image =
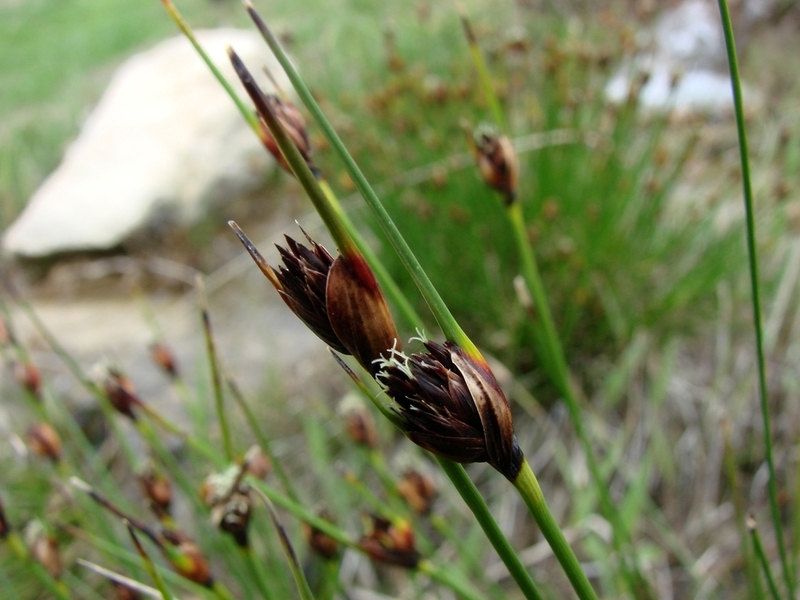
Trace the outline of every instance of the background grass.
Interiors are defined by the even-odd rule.
[[[761,434],[758,422],[733,126],[728,119],[676,121],[638,114],[632,101],[614,108],[602,100],[602,84],[627,50],[635,25],[612,12],[561,13],[473,2],[466,4],[506,109],[513,138],[561,128],[575,133],[580,141],[523,152],[520,198],[569,362],[585,393],[584,417],[613,494],[651,581],[665,597],[751,597],[755,578],[742,561],[737,528],[740,507],[753,507],[766,523]],[[450,5],[347,1],[304,4],[301,15],[292,1],[277,1],[259,8],[283,32],[300,68],[371,181],[385,183],[383,197],[394,218],[467,332],[504,363],[515,378],[508,386],[517,401],[517,433],[560,520],[575,534],[579,553],[607,597],[623,597],[624,591],[576,441],[538,360],[527,314],[512,286],[519,267],[500,201],[481,184],[472,168],[456,169],[443,160],[466,151],[459,120],[480,121],[489,118],[457,19]],[[156,1],[0,3],[0,209],[7,225],[58,159],[122,58],[175,31]],[[796,479],[798,319],[800,118],[791,98],[798,87],[779,62],[790,50],[794,23],[788,20],[770,33],[784,39],[784,48],[755,42],[745,56],[745,73],[766,98],[750,124],[762,255],[779,489],[794,503]],[[321,392],[302,424],[282,430],[266,411],[259,416],[287,455],[307,447],[289,466],[306,502],[328,497],[336,519],[348,531],[360,531],[360,513],[376,506],[330,464],[343,464],[380,497],[391,498],[368,454],[351,443],[332,407],[345,385]],[[125,531],[85,501],[62,494],[55,468],[36,462],[10,461],[0,486],[10,520],[17,525],[46,514],[53,523],[75,523],[127,550]],[[184,449],[177,479],[181,525],[190,529],[227,583],[244,597],[256,597],[255,582],[228,541],[211,528],[194,492],[209,466]],[[439,558],[478,578],[480,590],[495,589],[470,562],[477,560],[492,580],[491,558],[478,533],[446,487],[434,512],[446,521],[453,537],[422,518],[416,524]],[[536,547],[537,536],[503,486],[480,464],[470,471],[508,527],[520,548]],[[105,564],[120,564],[141,581],[147,578],[135,557],[119,558],[54,526],[66,550],[70,586],[86,575],[71,560],[88,555]],[[280,597],[290,597],[283,561],[264,513],[256,514],[257,549]],[[247,23],[236,3],[187,2],[179,6],[193,26]],[[372,586],[389,594],[445,594],[424,580],[377,569]],[[28,570],[5,551],[0,572],[23,598],[45,597]],[[343,197],[352,189],[349,181],[312,128],[319,163]],[[192,430],[205,433],[214,426],[207,388],[193,389]],[[552,563],[539,561],[532,570],[550,596],[559,598],[565,588]],[[387,460],[404,460],[409,446],[382,426],[379,441]],[[16,430],[23,431],[37,413],[12,386]],[[376,232],[373,242],[412,298],[414,290]],[[205,223],[192,245],[213,250],[219,225]],[[144,513],[134,489],[116,496],[128,509]],[[303,551],[310,570],[330,585],[327,567]],[[118,457],[109,472],[118,480],[129,479],[131,466]],[[73,464],[86,476],[74,439],[66,445]],[[457,553],[457,540],[475,540],[474,555]],[[222,261],[208,249],[198,263],[211,269]],[[367,229],[375,223],[351,200],[353,213]],[[244,442],[253,438],[240,417],[233,420]],[[364,582],[342,564],[346,586]],[[722,464],[729,458],[739,479],[736,486]],[[299,529],[291,519],[291,537],[302,547]],[[290,403],[273,388],[271,404]],[[58,416],[55,395],[45,405]],[[412,168],[434,165],[420,176]],[[721,421],[731,426],[727,443]],[[290,181],[283,193],[298,194]],[[86,598],[99,595],[81,586]],[[170,454],[154,453],[168,464]]]

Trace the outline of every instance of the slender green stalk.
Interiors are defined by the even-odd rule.
[[[522,274],[533,303],[534,332],[545,369],[565,399],[573,426],[583,447],[594,485],[599,494],[601,511],[612,527],[612,543],[620,557],[623,575],[634,597],[641,598],[655,598],[654,593],[641,573],[636,554],[624,553],[623,548],[630,545],[629,535],[623,526],[609,495],[587,435],[583,429],[581,410],[570,380],[570,375],[563,348],[552,315],[542,281],[538,271],[533,250],[526,230],[523,212],[519,202],[506,203],[507,214],[511,223],[518,252],[522,262]],[[469,22],[462,12],[461,20],[476,69],[479,75],[484,93],[488,100],[497,123],[504,129],[505,119],[503,111],[496,97],[486,65]]]
[[[222,74],[204,50],[197,40],[188,24],[183,18],[171,0],[161,0],[165,8],[170,16],[193,46],[202,59],[225,90],[234,102],[241,113],[251,127],[257,132],[258,130],[258,122],[256,117],[240,99],[229,82]]]
[[[220,371],[207,302],[201,277],[198,275],[196,279],[196,285],[202,320],[204,336],[211,375],[215,401],[215,405],[221,431],[225,456],[228,461],[233,460],[233,450],[230,431],[224,406],[224,396]]]
[[[744,498],[743,498],[733,449],[730,438],[730,422],[726,418],[720,423],[723,436],[723,447],[724,451],[723,462],[731,492],[736,524],[740,536],[741,552],[747,575],[747,581],[751,598],[761,598],[763,594],[758,565],[754,560],[750,537],[748,532]]]
[[[773,600],[781,600],[775,581],[770,568],[768,559],[764,550],[756,524],[755,520],[752,516],[748,516],[748,521],[747,525],[752,541],[755,553],[763,570]]]
[[[269,458],[276,473],[289,497],[299,502],[299,497],[290,479],[286,473],[278,459],[272,451],[270,440],[263,432],[257,420],[244,395],[236,382],[230,374],[226,372],[225,379],[232,396],[237,403],[244,414],[249,426],[259,445]]]
[[[325,179],[320,179],[319,182],[331,205],[338,214],[359,249],[372,269],[382,288],[400,314],[406,325],[413,328],[423,322],[420,316],[371,248],[366,242],[341,206],[337,198]]]
[[[765,452],[769,475],[768,488],[773,524],[784,577],[790,597],[794,598],[795,594],[794,578],[788,562],[778,501],[776,473],[773,456],[771,430],[766,375],[757,253],[753,194],[752,189],[742,93],[732,22],[727,0],[718,0],[726,45],[734,104],[735,117],[738,133],[744,203],[746,219],[746,229],[754,325],[758,367],[760,402],[764,431]]]
[[[558,525],[555,521],[548,507],[538,481],[526,459],[514,484],[528,507],[531,514],[535,520],[581,600],[597,600],[597,595],[585,575],[577,559]]]
[[[481,81],[481,85],[492,113],[499,127],[505,131],[506,125],[504,113],[494,89],[488,69],[485,62],[476,37],[469,21],[463,11],[462,7],[458,7],[461,21],[471,54],[472,58]]]
[[[319,174],[319,186],[328,198],[332,207],[339,215],[345,227],[355,243],[370,264],[382,288],[405,320],[407,325],[412,327],[421,320],[418,314],[402,291],[380,262],[344,211],[335,195],[325,179]],[[244,118],[260,139],[261,133],[256,116],[244,103],[227,80],[215,66],[197,40],[191,29],[170,0],[161,0],[170,16],[188,39],[237,107]],[[283,90],[278,90],[283,96]]]
[[[372,188],[337,134],[275,37],[249,2],[245,1],[248,12],[278,60],[286,72],[302,101],[319,125],[328,141],[340,157],[357,188],[365,199],[390,243],[420,291],[443,332],[448,339],[458,343],[466,352],[474,357],[481,357],[480,352],[457,322],[394,223]],[[326,214],[320,213],[327,226]]]
[[[451,589],[462,598],[466,600],[482,600],[484,597],[476,592],[469,582],[464,581],[463,579],[454,577],[452,573],[442,568],[435,565],[428,560],[422,559],[416,567],[421,572],[426,574],[439,583]]]
[[[508,213],[514,232],[518,250],[522,260],[523,278],[531,295],[536,319],[534,326],[540,333],[546,353],[545,359],[551,367],[550,371],[553,382],[564,398],[572,424],[584,451],[592,480],[600,498],[600,508],[603,515],[612,526],[612,542],[620,558],[623,574],[634,596],[638,598],[655,598],[649,584],[641,573],[635,554],[624,550],[629,544],[629,540],[609,493],[587,434],[584,429],[580,406],[571,384],[564,352],[557,332],[544,288],[526,231],[522,211],[518,202],[514,202],[508,208]]]
[[[169,592],[164,581],[158,572],[152,560],[139,540],[134,528],[132,524],[126,520],[125,524],[129,532],[132,541],[138,554],[141,558],[142,563],[162,597],[165,600],[171,600],[173,597]]]
[[[16,531],[11,531],[4,540],[19,559],[26,561],[38,580],[43,585],[59,600],[71,600],[72,596],[64,583],[53,577],[35,558],[31,556],[24,542],[20,536]]]
[[[242,548],[242,555],[249,572],[257,587],[259,592],[264,600],[273,600],[274,598],[262,570],[263,564],[257,554],[250,547]]]
[[[474,515],[493,547],[507,567],[511,576],[528,600],[544,600],[523,564],[492,516],[487,505],[462,465],[440,457],[436,457],[439,464]]]
[[[299,594],[302,600],[314,600],[314,596],[304,572],[299,562],[291,542],[285,529],[279,519],[274,507],[265,494],[258,494],[267,508],[285,554]]]

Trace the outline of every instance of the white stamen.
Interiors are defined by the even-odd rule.
[[[377,364],[381,373],[385,373],[386,370],[392,367],[396,368],[403,372],[410,379],[414,379],[409,366],[409,357],[397,348],[397,339],[395,339],[392,348],[388,350],[390,354],[389,358],[380,357],[372,361],[373,363]]]

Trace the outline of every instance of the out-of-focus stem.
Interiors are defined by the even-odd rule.
[[[727,0],[718,0],[726,46],[731,79],[735,118],[737,126],[741,164],[743,193],[746,221],[746,231],[756,349],[759,380],[759,392],[764,434],[765,454],[769,473],[768,488],[772,519],[785,582],[791,598],[795,598],[795,581],[788,561],[778,500],[776,473],[773,456],[765,363],[756,239],[753,194],[750,173],[749,157],[740,77],[732,23]]]

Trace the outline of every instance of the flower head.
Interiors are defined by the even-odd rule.
[[[437,491],[436,484],[432,476],[428,473],[412,469],[405,471],[402,477],[397,484],[397,489],[399,494],[414,511],[419,514],[428,514],[437,495]]]
[[[156,342],[150,345],[151,359],[168,375],[173,378],[177,377],[179,373],[175,357],[169,346],[162,342]]]
[[[29,360],[22,362],[16,360],[13,364],[13,375],[17,382],[32,395],[38,399],[40,398],[41,388],[41,374],[37,366]]]
[[[135,406],[139,406],[143,403],[136,393],[133,383],[128,376],[119,369],[113,366],[108,366],[98,365],[95,369],[95,375],[113,408],[118,412],[134,421],[136,420],[136,416],[133,410]]]
[[[337,556],[339,552],[339,542],[319,529],[303,521],[302,526],[303,535],[310,548],[323,558],[327,560],[331,560]],[[319,517],[329,522],[333,523],[333,518],[328,511],[323,510],[318,513]]]
[[[45,526],[41,521],[37,519],[28,523],[23,533],[24,539],[31,555],[36,561],[42,565],[49,575],[55,579],[59,579],[63,571],[63,565],[59,549],[58,542],[54,536],[50,534]]]
[[[275,95],[262,93],[263,101],[267,103],[282,125],[289,137],[295,145],[313,173],[318,174],[318,170],[311,157],[312,150],[304,118],[300,112],[294,104]],[[265,146],[284,170],[291,174],[292,171],[264,120],[263,116],[259,118],[259,134]]]
[[[173,497],[172,485],[169,479],[155,469],[153,465],[148,465],[138,476],[138,481],[141,491],[155,514],[160,518],[167,517],[170,513],[170,509]]]
[[[421,558],[415,547],[413,530],[410,523],[404,519],[389,520],[378,516],[370,515],[366,521],[368,530],[359,542],[362,549],[374,560],[385,563],[408,568],[416,567]]]
[[[374,374],[377,360],[399,345],[396,327],[383,294],[363,256],[356,252],[334,258],[325,248],[306,235],[310,248],[286,236],[287,247],[277,246],[284,263],[276,269],[269,265],[247,237],[235,223],[230,224],[263,273],[276,289],[286,304],[316,335],[337,352],[352,355],[368,370]]]
[[[157,542],[163,555],[175,571],[184,578],[209,588],[213,587],[214,582],[209,563],[202,553],[198,545],[190,538],[181,532],[172,530],[163,530]]]
[[[486,125],[482,125],[475,130],[468,139],[473,152],[474,158],[482,177],[487,184],[503,194],[507,205],[511,205],[516,197],[518,186],[519,165],[516,153],[507,136],[501,134],[496,128]]]
[[[440,456],[460,463],[487,462],[513,482],[522,466],[523,455],[514,434],[510,409],[507,401],[488,365],[468,355],[455,343],[447,342],[443,345],[425,341],[427,352],[405,355],[395,350],[389,360],[381,360],[376,378],[384,385],[387,393],[396,403],[396,410],[406,434],[414,443]]]
[[[210,474],[205,480],[201,489],[201,496],[204,502],[211,510],[211,522],[222,531],[229,533],[240,547],[246,548],[249,542],[248,535],[248,529],[252,511],[252,499],[250,493],[250,488],[242,479],[247,467],[242,468],[238,465],[232,465],[223,472]]]
[[[28,448],[34,455],[45,458],[48,458],[55,462],[60,460],[62,447],[60,437],[56,430],[47,422],[38,422],[30,427],[27,431],[26,438]]]

